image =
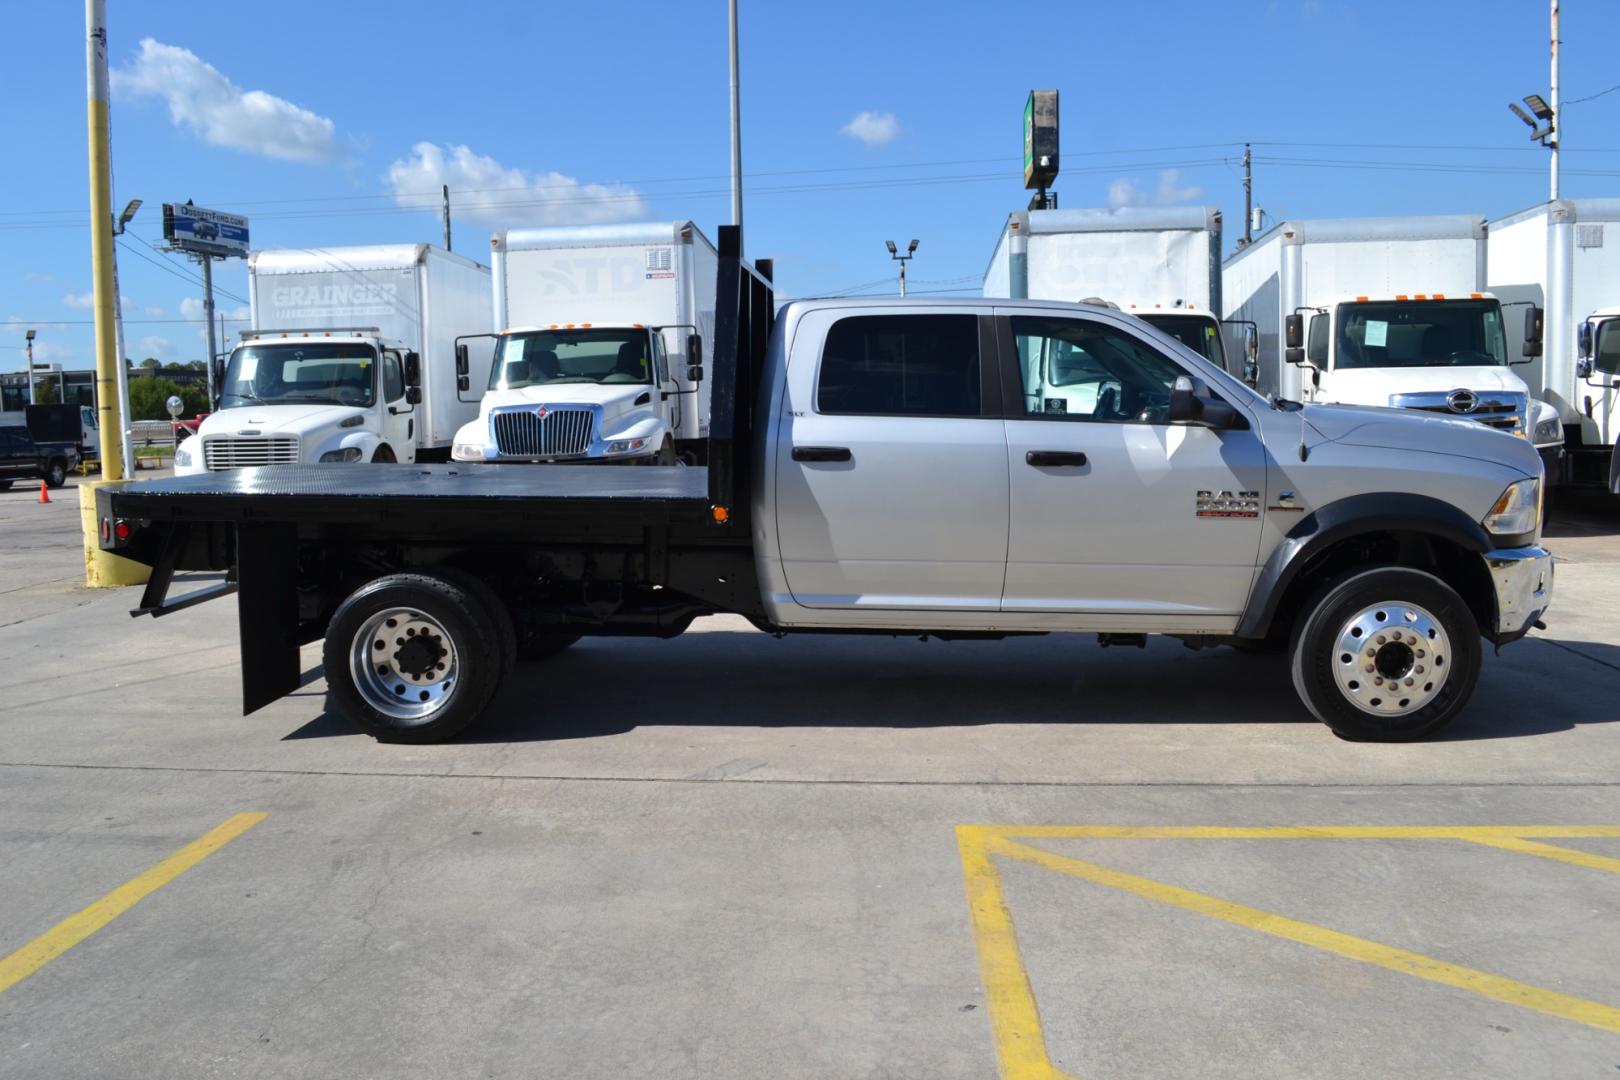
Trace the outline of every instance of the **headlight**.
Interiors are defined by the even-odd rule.
[[[1540,514],[1540,479],[1525,479],[1510,485],[1504,492],[1482,522],[1485,529],[1495,535],[1518,535],[1533,532],[1538,526]]]
[[[190,467],[192,464],[192,458],[188,449],[182,446],[177,446],[174,455],[174,464],[179,467]]]
[[[622,454],[635,452],[644,449],[651,441],[647,438],[613,441],[606,444],[605,451],[609,454]]]
[[[340,462],[347,463],[357,462],[361,460],[362,452],[359,447],[349,447],[327,452],[322,454],[318,460],[321,463],[336,463]]]
[[[483,449],[480,445],[465,443],[453,443],[451,459],[459,461],[475,462],[483,460]]]
[[[1563,441],[1561,417],[1553,417],[1536,424],[1532,441],[1537,445]]]

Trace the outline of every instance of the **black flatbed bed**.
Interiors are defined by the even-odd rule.
[[[642,518],[650,522],[707,521],[710,506],[707,468],[633,467],[570,465],[483,465],[328,464],[271,466],[136,482],[109,489],[106,496],[114,517],[149,521],[242,523],[315,521],[350,524],[428,519],[444,522],[516,517],[539,521],[551,516],[599,515]]]

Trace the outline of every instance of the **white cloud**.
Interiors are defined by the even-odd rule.
[[[245,91],[191,51],[143,38],[137,55],[128,65],[111,72],[114,90],[131,98],[162,97],[168,105],[171,121],[200,135],[205,142],[283,160],[310,162],[330,161],[338,156],[333,121],[260,90]]]
[[[1134,180],[1127,178],[1116,179],[1109,184],[1107,193],[1108,205],[1112,208],[1132,206],[1162,206],[1185,202],[1198,198],[1203,192],[1197,185],[1182,185],[1180,169],[1167,169],[1160,171],[1157,186],[1150,192],[1139,187]]]
[[[164,337],[156,335],[151,335],[140,338],[131,357],[138,361],[148,357],[167,360],[174,358],[175,348],[172,341]]]
[[[893,112],[882,112],[862,111],[840,129],[840,133],[860,141],[870,147],[885,145],[898,137],[900,133],[900,126]]]
[[[167,313],[164,308],[156,306],[148,306],[143,309],[145,315],[151,318],[165,318]]]
[[[223,349],[239,330],[246,329],[250,310],[245,304],[232,308],[226,308],[216,304],[216,333],[218,332],[217,321],[222,317],[226,320],[223,339],[216,339],[216,345]],[[200,339],[207,341],[207,327],[204,321],[204,303],[201,298],[187,297],[181,300],[178,309],[181,318],[199,324],[196,331]]]
[[[423,141],[413,145],[411,157],[393,162],[386,177],[398,206],[438,211],[441,204],[441,186],[449,184],[453,219],[505,226],[606,223],[647,217],[651,210],[640,192],[621,184],[588,184],[554,171],[534,173],[506,166],[463,145],[442,146]]]
[[[62,303],[68,307],[81,310],[89,310],[94,308],[94,295],[92,290],[77,294],[70,293],[62,295]],[[126,311],[133,307],[135,302],[128,295],[122,295],[120,299],[122,308]]]
[[[57,280],[53,275],[47,273],[31,271],[24,271],[23,276],[24,280],[37,283],[51,283]]]

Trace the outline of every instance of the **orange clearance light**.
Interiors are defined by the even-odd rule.
[[[1482,299],[1484,294],[1482,293],[1476,292],[1470,294],[1470,298],[1475,299]]]
[[[1362,295],[1355,298],[1357,302],[1366,302],[1369,300],[1369,296]]]
[[[1444,300],[1445,298],[1444,294],[1434,293],[1436,294],[1432,294],[1432,299],[1437,300]]]
[[[1428,296],[1425,294],[1415,294],[1415,300],[1427,300]]]
[[[1409,299],[1408,294],[1396,294],[1395,300],[1400,301],[1405,301]]]
[[[591,328],[592,324],[587,322],[588,323],[581,323],[580,326],[582,328]]]
[[[716,505],[712,507],[712,516],[715,523],[720,524],[724,524],[728,522],[730,518],[730,513],[727,507],[720,505]]]
[[[634,328],[639,329],[644,328],[644,324],[637,322],[632,324]]]

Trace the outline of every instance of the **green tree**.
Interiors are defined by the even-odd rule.
[[[131,413],[134,420],[169,420],[165,403],[170,396],[181,394],[181,387],[172,381],[147,374],[130,379],[129,396]]]
[[[139,367],[150,371],[154,371],[160,368],[161,364],[156,358],[148,357],[139,362]]]
[[[55,379],[36,379],[34,386],[35,395],[34,400],[36,404],[55,404],[59,402],[58,384]]]

